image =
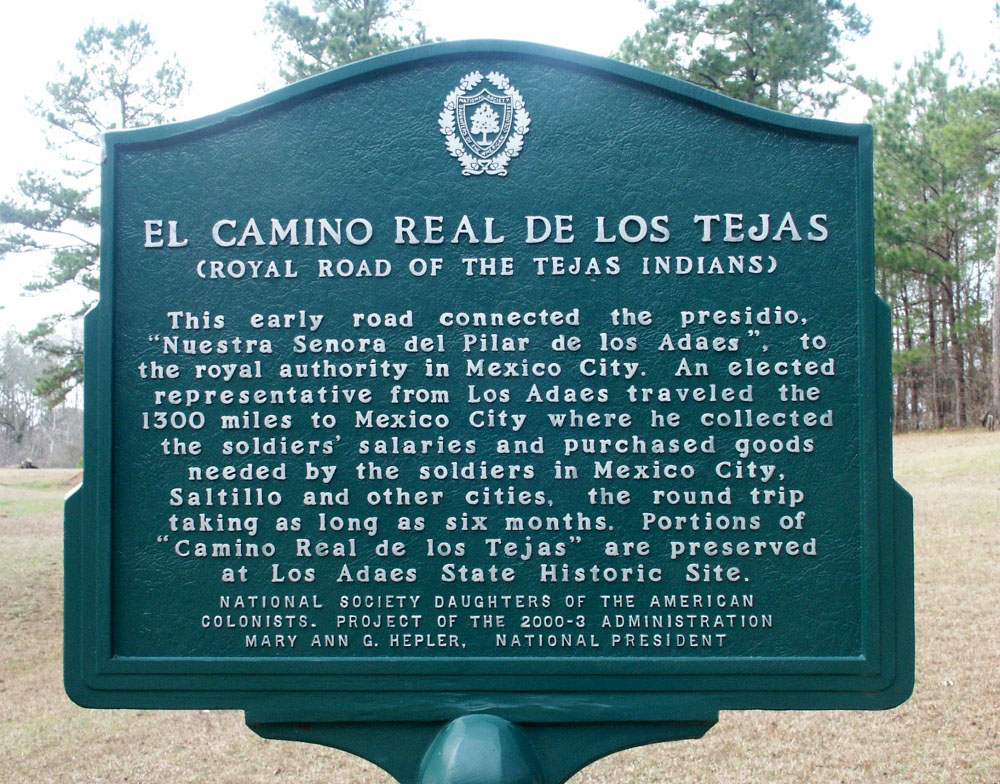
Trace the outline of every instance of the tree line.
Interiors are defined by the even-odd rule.
[[[44,358],[37,352],[33,352],[13,332],[0,337],[0,465],[47,466],[78,466],[82,453],[82,412],[78,407],[67,405],[50,406],[36,393],[35,382],[44,369]]]
[[[870,21],[852,3],[834,0],[650,0],[651,21],[621,44],[613,56],[773,110],[827,117],[848,91],[860,91],[872,101],[868,119],[875,131],[876,286],[892,310],[895,428],[902,430],[1000,422],[1000,191],[1000,58],[994,50],[992,69],[976,78],[966,72],[960,58],[946,56],[943,43],[884,85],[858,74],[843,51],[845,43],[867,35]],[[58,176],[29,169],[0,203],[0,260],[39,251],[50,258],[45,276],[27,288],[44,293],[76,284],[84,294],[79,309],[51,315],[22,336],[22,344],[38,367],[33,393],[51,409],[59,406],[82,381],[82,345],[62,325],[77,320],[96,299],[98,279],[98,175],[101,133],[173,120],[190,85],[177,57],[160,55],[147,26],[133,22],[115,27],[92,25],[84,31],[73,54],[31,109],[44,122],[47,143],[66,163]],[[360,59],[428,42],[425,26],[413,17],[409,0],[315,0],[307,13],[288,0],[275,0],[265,10],[281,77],[288,83]],[[16,353],[7,340],[0,355],[3,373]]]

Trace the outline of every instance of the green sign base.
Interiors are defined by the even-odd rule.
[[[668,741],[700,738],[717,723],[717,714],[697,720],[648,722],[515,724],[492,714],[465,715],[450,722],[316,723],[268,722],[266,715],[246,713],[247,726],[264,738],[314,743],[337,748],[362,757],[378,765],[403,784],[561,784],[585,766],[611,753],[635,746]]]

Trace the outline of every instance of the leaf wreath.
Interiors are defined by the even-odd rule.
[[[514,114],[513,132],[508,139],[503,151],[487,160],[471,154],[455,133],[456,120],[455,120],[459,97],[479,85],[483,78],[481,72],[474,71],[462,77],[458,87],[449,93],[444,102],[444,107],[439,116],[439,129],[446,138],[446,144],[450,155],[458,159],[463,167],[463,176],[484,173],[506,177],[506,167],[511,159],[519,154],[523,146],[523,135],[529,131],[530,118],[521,95],[511,84],[506,76],[497,72],[490,72],[485,78],[498,89],[510,97]]]

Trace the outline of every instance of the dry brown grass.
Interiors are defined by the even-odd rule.
[[[729,712],[704,739],[632,749],[595,763],[573,779],[573,784],[608,782],[748,784],[885,782],[999,784],[1000,770],[1000,435],[965,432],[905,436],[896,440],[896,477],[916,498],[916,562],[917,678],[914,696],[902,708],[887,712]],[[75,707],[64,695],[61,683],[61,502],[73,479],[74,471],[0,471],[0,784],[58,782],[162,783],[207,782],[390,783],[388,775],[357,758],[317,746],[262,740],[245,728],[239,712],[88,711]]]

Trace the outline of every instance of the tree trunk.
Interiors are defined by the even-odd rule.
[[[917,375],[912,363],[913,341],[913,331],[908,286],[905,280],[901,285],[901,299],[903,306],[904,319],[903,324],[903,333],[904,347],[910,360],[907,364],[905,375],[908,397],[907,419],[906,424],[908,429],[916,429],[919,421],[919,399]]]
[[[907,412],[907,380],[904,360],[900,365],[898,372],[893,373],[893,420],[895,432],[900,432],[906,429],[905,425]],[[893,297],[892,304],[892,327],[893,353],[904,356],[901,338],[902,330],[900,326],[901,318],[900,314],[902,310],[898,299]],[[883,291],[888,290],[883,275]]]
[[[934,288],[929,278],[926,283],[928,303],[928,337],[931,354],[931,389],[930,393],[931,401],[932,426],[935,430],[941,428],[941,409],[938,382],[937,326]]]
[[[994,273],[992,307],[992,369],[991,378],[993,427],[1000,426],[1000,191],[998,191],[995,256],[994,261]]]
[[[965,400],[966,396],[966,383],[964,345],[959,333],[957,313],[959,307],[957,301],[959,296],[958,283],[953,280],[947,280],[943,288],[945,295],[944,301],[948,326],[950,349],[951,349],[954,390],[954,422],[957,427],[966,427],[967,421]]]

